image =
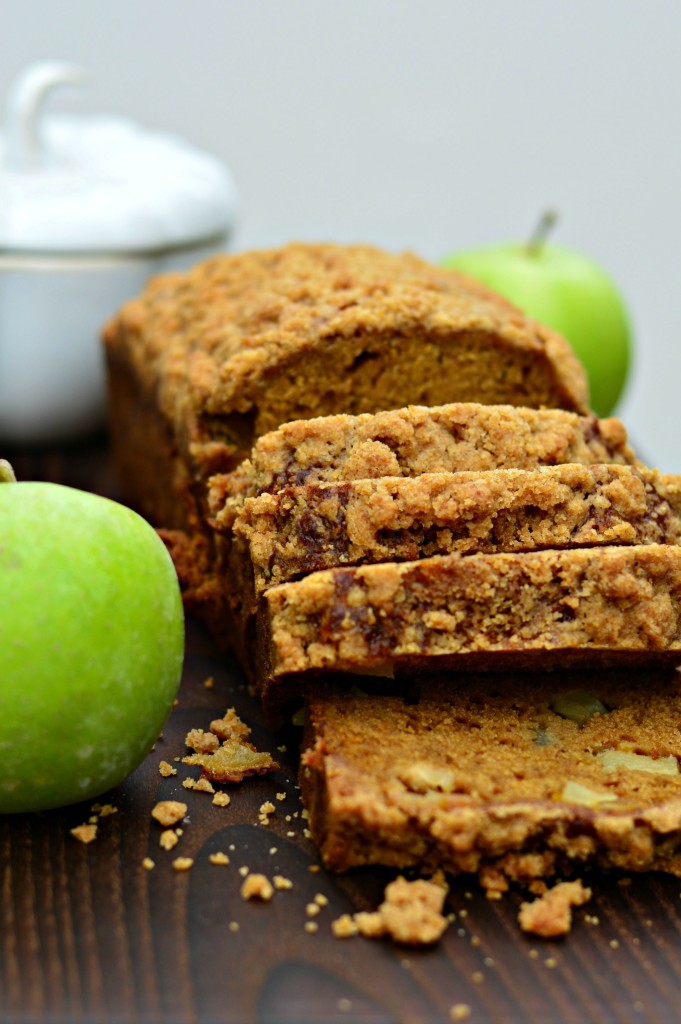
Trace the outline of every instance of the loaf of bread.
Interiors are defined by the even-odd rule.
[[[230,640],[272,721],[292,698],[309,702],[300,784],[324,861],[336,871],[367,864],[477,872],[490,890],[588,865],[681,872],[681,744],[679,740],[681,633],[681,480],[644,467],[629,447],[623,424],[590,415],[585,375],[566,342],[467,278],[408,255],[393,255],[365,246],[293,245],[277,250],[217,257],[184,274],[160,276],[105,329],[113,451],[124,496],[158,526],[177,566],[187,607],[201,612],[220,641]]]
[[[566,341],[521,315],[513,306],[455,271],[437,268],[412,255],[394,255],[366,246],[296,244],[275,250],[217,256],[186,273],[161,276],[150,283],[140,297],[126,304],[105,330],[113,450],[125,496],[156,523],[168,528],[197,528],[203,519],[204,486],[212,474],[232,470],[250,451],[256,438],[287,421],[344,412],[354,414],[401,407],[407,404],[436,405],[459,401],[562,408],[587,413],[588,397],[585,374]]]

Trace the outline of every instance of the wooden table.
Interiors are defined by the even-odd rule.
[[[455,918],[439,945],[427,950],[412,950],[362,938],[334,939],[329,924],[342,913],[376,907],[389,874],[374,869],[337,877],[309,870],[319,862],[305,832],[296,785],[297,734],[270,735],[235,663],[218,653],[199,623],[188,622],[186,663],[179,701],[155,750],[125,784],[106,797],[118,810],[100,821],[98,839],[87,846],[75,840],[69,830],[88,819],[90,804],[44,814],[0,818],[0,1015],[7,1022],[259,1022],[263,1024],[347,1022],[444,1024],[457,1003],[470,1008],[470,1022],[678,1022],[681,1018],[681,881],[661,876],[592,878],[595,898],[577,914],[573,932],[564,940],[547,942],[522,935],[515,923],[520,894],[489,902],[470,880],[454,881],[448,903]],[[184,736],[190,727],[205,726],[232,704],[252,727],[256,745],[274,752],[282,764],[278,773],[231,787],[230,807],[215,807],[209,795],[184,790],[180,782],[191,770],[180,765],[177,776],[162,778],[157,766],[184,753]],[[104,437],[76,447],[29,453],[0,450],[13,461],[19,479],[50,479],[116,496]],[[178,846],[171,853],[159,848],[160,828],[149,815],[155,801],[178,797],[188,804],[188,819]],[[277,892],[270,903],[245,902],[240,898],[241,867],[291,879],[292,889]],[[258,824],[259,807],[268,799],[277,807],[268,827]],[[176,872],[170,864],[177,854],[195,859],[191,871]],[[308,917],[306,907],[320,893],[329,900],[316,917]],[[208,858],[220,850],[230,856],[229,866],[215,865]],[[317,933],[305,929],[306,920],[319,924]],[[147,856],[155,862],[153,870],[142,867]]]

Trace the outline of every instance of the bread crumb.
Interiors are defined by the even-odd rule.
[[[194,863],[193,858],[187,857],[178,857],[173,860],[172,865],[175,871],[181,872],[190,870]]]
[[[316,903],[308,903],[306,906],[306,914],[310,917],[317,916],[320,912],[320,906]]]
[[[206,778],[203,777],[195,781],[194,790],[200,792],[205,792],[211,794],[215,794],[216,790],[210,781]]]
[[[212,732],[206,732],[202,729],[196,728],[189,731],[185,738],[185,745],[190,748],[199,753],[210,753],[218,749],[220,742],[217,736]]]
[[[337,1005],[338,1009],[342,1012],[349,1012],[352,1008],[352,1003],[350,999],[346,998],[339,998]]]
[[[239,868],[239,873],[242,877],[246,877],[249,873],[250,869],[246,866],[244,865]]]
[[[230,858],[223,852],[217,852],[209,855],[209,859],[210,863],[217,865],[226,865],[230,863]]]
[[[309,920],[305,922],[304,928],[307,933],[313,934],[318,932],[319,926],[317,922]]]
[[[216,719],[211,722],[208,731],[198,728],[190,730],[185,736],[185,744],[195,752],[181,759],[185,764],[201,766],[203,778],[213,783],[241,782],[247,776],[265,774],[279,767],[268,752],[260,752],[247,740],[252,730],[239,719],[234,708],[229,708],[221,719]]]
[[[613,949],[618,949],[620,944],[618,940],[616,939],[611,939],[609,943],[610,947]]]
[[[87,823],[89,824],[82,824],[71,829],[70,834],[81,843],[88,844],[94,841],[97,835],[97,824]]]
[[[215,805],[221,807],[225,807],[229,805],[231,801],[231,799],[229,795],[223,791],[216,792],[212,802]]]
[[[471,980],[476,984],[480,984],[484,982],[484,976],[483,972],[479,971],[474,971],[471,976]]]
[[[483,865],[478,872],[478,878],[480,883],[483,888],[488,899],[500,899],[505,892],[509,890],[509,882],[507,878],[499,868],[491,865]]]
[[[583,886],[581,880],[558,883],[534,901],[521,903],[518,919],[521,929],[546,938],[551,938],[567,934],[570,930],[572,919],[572,907],[582,905],[591,898],[591,890]]]
[[[204,688],[208,689],[212,689],[215,684],[214,679],[211,675],[204,680],[203,684]]]
[[[238,931],[240,926],[238,922],[234,921],[230,921],[228,927],[231,932],[236,932]]]
[[[321,869],[320,865],[316,864],[312,864],[308,866],[308,872],[311,873],[316,874],[320,873]]]
[[[317,893],[314,897],[314,901],[321,907],[328,905],[328,899],[325,895],[321,893]]]
[[[174,824],[182,819],[187,814],[187,805],[181,802],[172,800],[159,801],[152,810],[151,815],[162,825],[167,827]]]
[[[557,960],[552,957],[548,957],[544,962],[546,967],[550,969],[554,969],[557,965]]]
[[[177,844],[179,840],[177,834],[172,829],[167,829],[162,832],[159,839],[160,846],[167,851],[172,850]]]
[[[177,774],[177,769],[172,767],[167,761],[163,760],[159,764],[159,774],[163,777],[168,777],[173,776]]]
[[[293,888],[293,884],[291,880],[283,876],[279,875],[275,875],[273,878],[273,882],[275,889],[280,890],[289,890]]]
[[[278,792],[276,795],[276,799],[280,801],[282,801],[286,799],[286,795],[288,795],[284,792]]]
[[[337,938],[348,938],[357,935],[359,931],[358,925],[351,915],[346,913],[342,915],[331,923],[332,934]]]
[[[147,856],[142,860],[142,866],[147,870],[152,870],[155,866],[155,862],[151,858]]]
[[[229,739],[212,752],[195,753],[182,759],[184,763],[201,767],[203,776],[216,783],[239,782],[249,776],[266,774],[278,768],[278,763],[272,759],[268,752],[258,752],[251,744]]]
[[[246,901],[254,899],[265,901],[271,900],[274,890],[271,882],[262,874],[255,873],[247,875],[240,889],[241,898]]]
[[[452,1021],[458,1022],[467,1021],[471,1015],[471,1007],[467,1004],[459,1003],[452,1006],[449,1012],[449,1016]]]
[[[384,901],[374,913],[357,913],[354,919],[361,934],[367,937],[378,937],[388,935],[397,942],[416,945],[424,945],[436,942],[442,935],[448,924],[447,918],[441,913],[447,891],[442,885],[421,879],[409,882],[401,875],[386,887]]]
[[[216,719],[211,722],[209,727],[211,732],[221,741],[234,740],[246,740],[250,736],[251,730],[238,716],[234,707],[227,709],[222,719]]]
[[[276,809],[274,805],[269,801],[265,801],[259,808],[259,824],[263,826],[268,826],[270,822],[270,815],[274,814]]]
[[[109,803],[98,807],[98,813],[100,818],[104,818],[114,814],[118,813],[118,808],[114,805]]]
[[[278,852],[278,848],[274,846],[269,849],[269,853],[270,855],[274,855]]]

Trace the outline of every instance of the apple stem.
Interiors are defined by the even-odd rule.
[[[534,255],[538,255],[548,236],[557,222],[558,218],[557,210],[552,209],[545,211],[536,227],[527,244],[527,249],[530,254]]]
[[[0,483],[6,483],[17,482],[16,476],[11,465],[7,460],[0,458]]]

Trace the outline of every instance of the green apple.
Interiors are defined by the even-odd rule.
[[[608,275],[592,260],[569,249],[546,243],[543,235],[554,219],[548,214],[533,239],[527,244],[503,244],[448,256],[442,261],[443,265],[460,270],[481,282],[510,301],[527,315],[551,328],[568,340],[587,372],[593,409],[600,416],[610,415],[619,400],[628,376],[632,346],[629,318],[620,294]]]
[[[184,621],[178,582],[170,557],[151,525],[130,509],[104,498],[53,483],[16,483],[5,462],[0,471],[0,813],[42,810],[96,797],[123,780],[141,761],[157,739],[174,700],[180,681],[184,649]]]

